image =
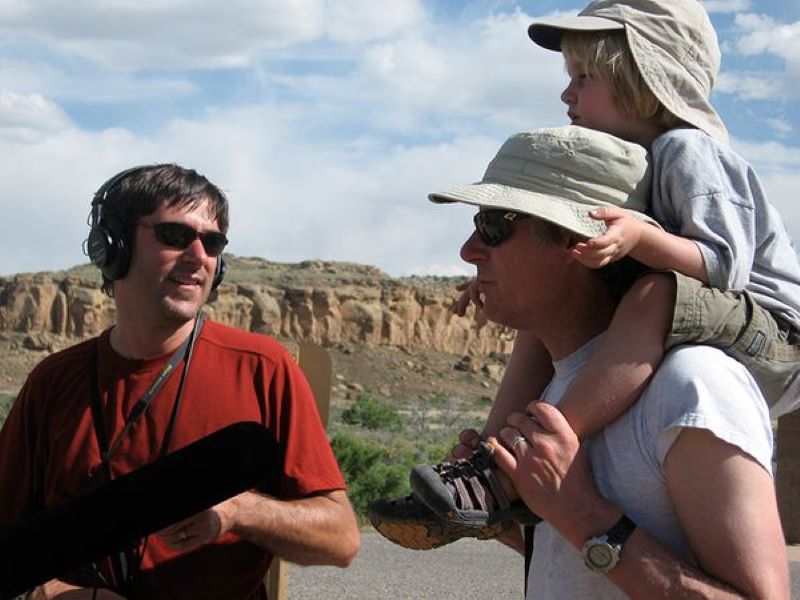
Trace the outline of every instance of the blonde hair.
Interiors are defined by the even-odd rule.
[[[686,125],[683,121],[668,111],[652,92],[643,78],[630,51],[624,31],[582,32],[566,31],[562,37],[561,48],[563,55],[577,61],[588,71],[601,77],[608,83],[616,106],[625,115],[649,121],[667,130]]]

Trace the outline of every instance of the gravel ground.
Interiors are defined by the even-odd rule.
[[[521,600],[523,596],[523,558],[516,553],[495,542],[483,542],[471,539],[464,539],[438,549],[427,551],[409,551],[391,543],[372,531],[362,533],[362,547],[358,557],[350,568],[316,567],[307,568],[291,565],[289,569],[289,600],[332,600],[431,599],[453,598],[464,599]],[[787,547],[792,577],[792,599],[800,600],[800,546]]]

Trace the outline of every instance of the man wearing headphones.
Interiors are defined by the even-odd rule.
[[[89,567],[38,587],[31,597],[247,599],[267,597],[261,582],[274,555],[301,564],[348,565],[359,549],[359,535],[342,476],[329,445],[308,384],[286,349],[270,338],[240,331],[203,319],[200,310],[225,273],[221,253],[227,243],[228,203],[222,192],[200,174],[171,164],[129,168],[106,182],[93,198],[87,253],[103,274],[103,289],[115,299],[117,323],[101,335],[46,358],[34,369],[21,391],[0,434],[0,527],[82,494],[108,480],[125,475],[236,421],[257,421],[270,429],[277,443],[280,476],[271,485],[276,497],[255,491],[247,491],[165,529]]]

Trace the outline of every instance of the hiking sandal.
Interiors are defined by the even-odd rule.
[[[425,550],[437,548],[462,538],[469,537],[481,539],[493,539],[511,527],[511,522],[497,523],[489,527],[474,528],[440,518],[412,494],[403,498],[392,500],[377,500],[369,505],[368,514],[373,527],[384,537],[390,541],[405,548],[416,550]]]
[[[410,481],[412,489],[419,499],[439,517],[452,523],[475,529],[490,527],[503,522],[512,520],[524,525],[532,525],[542,521],[520,500],[510,502],[496,475],[491,446],[481,441],[479,447],[469,459],[458,459],[434,465],[420,465],[411,470]]]

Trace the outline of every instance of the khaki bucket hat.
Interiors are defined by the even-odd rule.
[[[710,101],[710,95],[720,68],[721,55],[715,31],[703,6],[695,0],[595,0],[575,17],[539,20],[530,25],[528,32],[531,39],[540,46],[560,52],[561,39],[565,31],[599,31],[624,30],[630,50],[643,78],[654,95],[671,113],[687,123],[704,131],[720,142],[727,143],[729,138],[726,128]]]
[[[588,212],[596,207],[615,206],[627,209],[634,216],[658,227],[657,223],[645,214],[650,198],[651,174],[647,152],[643,147],[602,132],[575,126],[568,126],[518,133],[507,140],[490,163],[481,182],[453,186],[446,191],[431,193],[428,197],[432,202],[441,203],[459,202],[489,208],[503,209],[531,215],[569,230],[585,238],[597,237],[606,231],[606,223],[590,218]]]

